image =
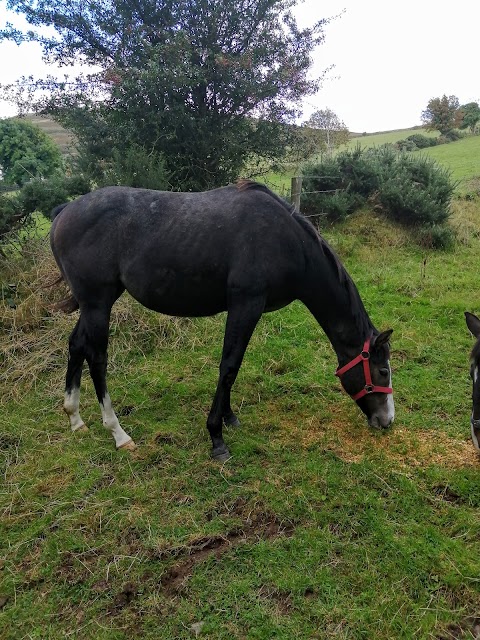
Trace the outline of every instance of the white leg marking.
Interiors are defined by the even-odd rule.
[[[474,430],[473,423],[474,417],[472,412],[471,421],[471,434],[473,443],[475,448],[480,451],[480,444]],[[477,384],[478,376],[478,366],[475,366],[473,375],[474,385]]]
[[[471,423],[471,435],[474,446],[479,452],[480,450],[480,444],[475,433],[474,426],[473,428],[473,423]],[[472,421],[473,419],[473,414],[472,416]]]
[[[394,420],[395,416],[395,409],[394,404],[393,393],[387,395],[387,413],[391,424]],[[391,389],[392,387],[392,380],[390,362],[388,362],[388,366],[390,371],[389,386]]]
[[[132,438],[124,431],[120,425],[117,417],[112,407],[111,400],[109,394],[107,393],[104,398],[102,403],[100,404],[102,412],[103,426],[111,431],[114,438],[117,449],[131,442],[133,446]]]
[[[79,388],[75,388],[70,391],[65,393],[64,403],[63,407],[70,420],[71,429],[73,432],[86,426],[80,416],[79,411],[79,404],[80,392]]]

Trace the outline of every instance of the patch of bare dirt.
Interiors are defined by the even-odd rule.
[[[480,640],[480,618],[476,617],[469,617],[460,623],[456,624],[451,624],[439,635],[435,636],[435,640],[454,640],[467,639]]]
[[[292,523],[281,521],[273,513],[256,511],[245,513],[245,503],[240,500],[233,505],[232,512],[241,511],[245,518],[242,524],[224,535],[203,537],[191,541],[187,546],[167,548],[157,552],[157,559],[163,559],[171,557],[179,560],[165,572],[160,581],[163,588],[168,595],[175,595],[181,591],[197,565],[211,557],[218,559],[224,554],[239,545],[260,540],[267,540],[278,537],[289,537],[293,535],[294,527]]]

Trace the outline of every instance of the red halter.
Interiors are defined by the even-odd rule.
[[[363,366],[365,379],[365,385],[363,389],[355,394],[351,395],[352,399],[356,401],[368,394],[376,392],[388,394],[394,393],[392,387],[385,387],[374,385],[372,381],[369,362],[370,356],[370,346],[371,336],[366,339],[363,347],[362,352],[347,364],[340,368],[337,368],[335,375],[341,377],[346,372],[361,362],[363,362]]]

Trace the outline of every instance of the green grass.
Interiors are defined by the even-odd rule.
[[[358,145],[363,148],[369,148],[386,144],[393,144],[399,141],[404,140],[408,137],[414,134],[420,134],[429,137],[437,137],[439,132],[429,132],[425,129],[419,128],[409,129],[389,131],[357,136],[353,137],[348,144],[347,148],[353,149]]]
[[[465,182],[475,177],[480,176],[480,136],[470,136],[451,143],[428,148],[421,151],[427,154],[441,164],[451,170],[453,179]]]
[[[114,405],[139,448],[135,454],[115,452],[112,439],[103,429],[89,376],[82,382],[82,414],[91,431],[71,435],[61,409],[67,337],[75,318],[49,315],[44,309],[55,292],[37,289],[53,272],[45,243],[15,264],[3,265],[3,277],[18,284],[18,310],[4,310],[1,317],[0,461],[3,483],[0,493],[0,638],[188,639],[197,635],[213,640],[450,638],[473,637],[473,619],[480,617],[480,461],[469,439],[470,386],[468,376],[470,338],[463,320],[463,310],[480,311],[478,204],[457,201],[453,223],[463,230],[463,241],[449,254],[420,251],[406,233],[364,210],[342,225],[325,231],[356,282],[374,323],[381,329],[393,326],[392,359],[397,416],[394,428],[386,433],[372,432],[333,374],[336,364],[330,343],[300,303],[264,317],[254,334],[232,396],[243,426],[226,430],[226,441],[234,457],[222,467],[210,461],[205,423],[217,376],[224,317],[176,321],[148,312],[126,298],[119,303],[112,319],[109,385]]]

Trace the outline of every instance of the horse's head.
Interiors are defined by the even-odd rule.
[[[389,339],[393,330],[388,330],[378,335],[370,337],[365,341],[361,353],[343,366],[337,369],[336,375],[340,378],[342,385],[347,393],[354,399],[367,418],[370,426],[377,428],[388,428],[393,421],[395,412],[392,392],[391,371],[389,359]]]
[[[472,313],[465,312],[467,327],[475,338],[476,342],[471,353],[471,362],[470,373],[473,385],[472,400],[471,431],[473,443],[476,449],[480,451],[480,368],[480,319]]]

